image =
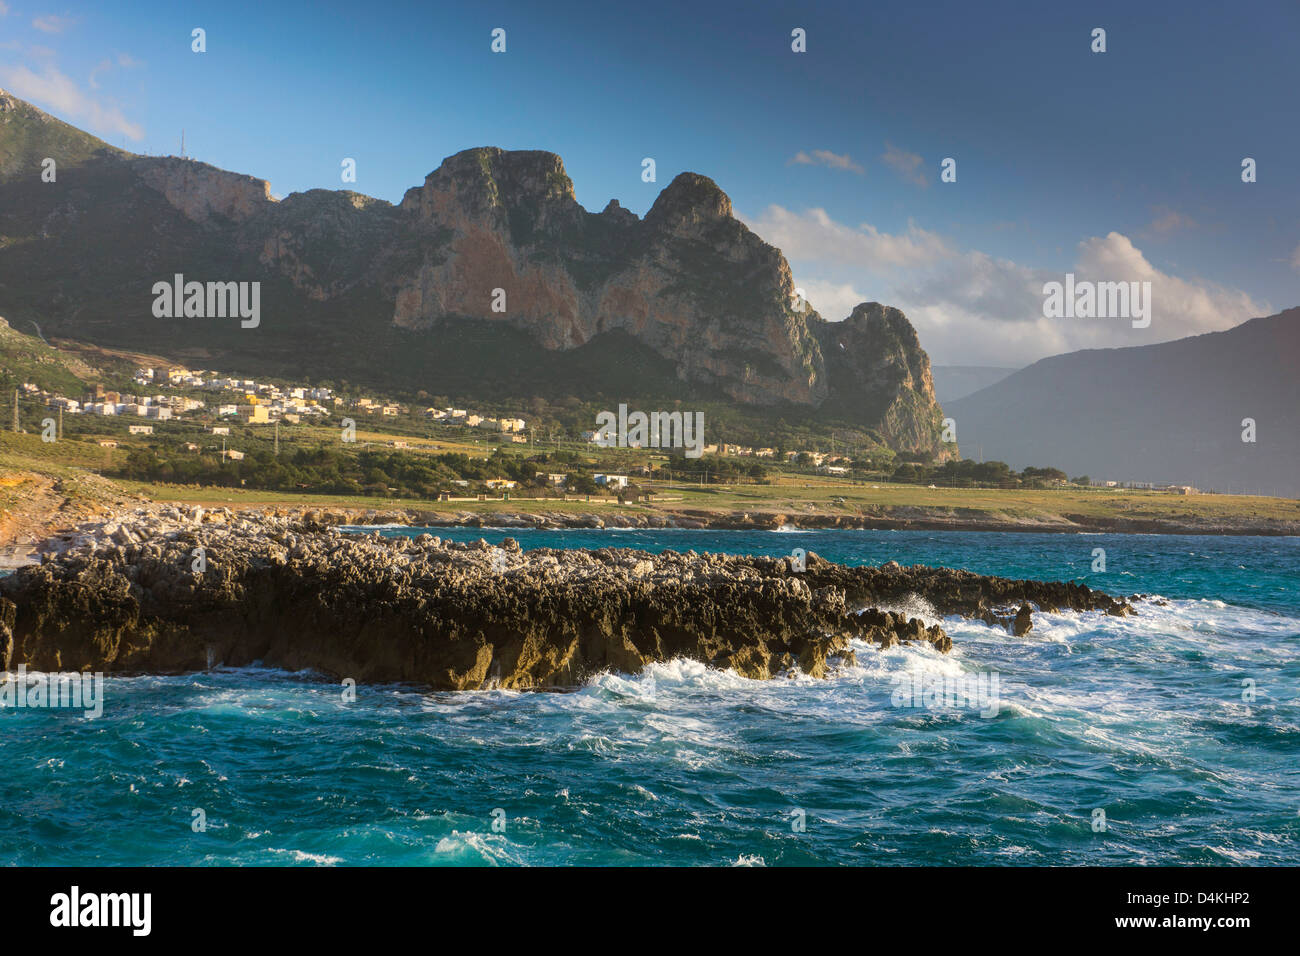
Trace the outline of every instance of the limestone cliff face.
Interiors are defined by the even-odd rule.
[[[942,415],[935,398],[929,358],[920,345],[916,331],[900,310],[873,302],[858,305],[847,319],[839,323],[821,322],[815,328],[822,345],[833,387],[832,410],[845,416],[874,421],[878,430],[892,446],[913,451],[938,450],[934,437],[939,433]]]
[[[816,405],[828,395],[816,342],[792,304],[793,283],[784,257],[733,218],[730,201],[711,179],[688,173],[678,176],[661,194],[643,221],[613,201],[601,214],[589,214],[577,202],[559,156],[548,153],[474,149],[453,156],[404,198],[401,208],[416,217],[416,229],[429,240],[427,259],[397,290],[393,322],[407,328],[427,328],[448,313],[507,322],[531,333],[549,350],[576,348],[613,329],[624,331],[674,364],[681,380],[715,386],[739,401],[764,405],[784,401]],[[495,289],[505,292],[505,311],[493,311]]]
[[[263,211],[265,206],[273,202],[267,181],[228,172],[204,163],[175,158],[137,160],[139,175],[146,184],[163,194],[169,203],[194,222],[203,223],[215,215],[234,222],[242,222]]]

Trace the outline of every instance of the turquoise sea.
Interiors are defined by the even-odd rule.
[[[785,554],[798,547],[847,563],[939,564],[1016,577],[1080,580],[1115,594],[1159,594],[1167,604],[1143,603],[1131,619],[1089,614],[1035,614],[1035,629],[1021,639],[960,618],[945,620],[955,651],[857,648],[857,662],[828,678],[755,682],[684,660],[661,664],[640,675],[601,674],[573,691],[431,693],[418,686],[361,686],[353,703],[323,675],[255,669],[105,680],[104,715],[94,720],[70,710],[0,709],[0,864],[202,864],[281,865],[742,864],[1300,864],[1300,538],[1279,538],[899,532],[517,531],[434,531],[457,540],[516,538],[524,547],[608,547]],[[997,674],[997,715],[967,707],[895,706],[902,676],[934,681]],[[1106,550],[1106,571],[1091,571],[1096,548]],[[935,619],[919,595],[908,610]]]

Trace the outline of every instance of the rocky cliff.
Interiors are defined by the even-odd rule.
[[[185,159],[138,157],[116,151],[5,94],[0,99],[0,309],[16,319],[37,318],[50,334],[177,355],[223,356],[266,369],[334,375],[374,385],[453,391],[430,379],[446,374],[454,350],[460,371],[506,360],[536,368],[515,381],[546,380],[546,356],[570,356],[550,374],[564,395],[601,390],[602,396],[637,403],[667,398],[713,398],[755,407],[816,409],[871,430],[901,451],[936,452],[940,420],[926,355],[903,314],[876,304],[863,304],[844,322],[828,322],[807,306],[797,307],[785,256],[736,220],[727,195],[708,177],[683,172],[664,189],[643,219],[612,201],[598,214],[580,206],[560,158],[551,152],[477,148],[450,156],[397,206],[351,192],[314,190],[275,201],[265,182]],[[217,322],[161,323],[152,316],[152,284],[178,273],[197,281],[261,281],[264,319],[254,336]],[[60,160],[58,182],[41,182],[38,155]],[[609,382],[586,372],[597,361],[621,367]]]

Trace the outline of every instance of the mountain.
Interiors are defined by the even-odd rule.
[[[674,178],[642,219],[613,200],[598,214],[581,207],[558,155],[480,147],[452,155],[396,205],[348,191],[311,190],[276,201],[266,182],[186,159],[136,156],[113,150],[0,91],[0,155],[17,157],[0,171],[0,309],[13,321],[37,319],[47,334],[266,374],[323,376],[379,388],[476,397],[575,396],[648,407],[657,400],[721,400],[753,408],[811,414],[867,428],[900,451],[938,452],[941,411],[934,395],[929,360],[903,313],[874,303],[860,305],[843,322],[829,322],[807,306],[796,308],[790,271],[783,255],[734,218],[729,198],[710,178],[688,172]],[[155,318],[153,287],[176,273],[193,282],[260,282],[261,318],[255,329],[225,318]],[[57,183],[40,181],[40,155],[59,161]]]
[[[1252,320],[1228,330],[1148,346],[1074,352],[1045,359],[964,399],[945,404],[945,411],[957,422],[957,436],[968,455],[978,449],[986,459],[1002,459],[1014,467],[1052,465],[1093,479],[1188,484],[1207,490],[1267,493],[1300,498],[1300,375],[1300,307]],[[1243,442],[1243,419],[1255,421],[1256,442]]]
[[[130,155],[0,90],[0,182],[41,173],[44,159],[53,157],[59,165],[77,166],[96,156],[124,158]]]
[[[100,374],[99,370],[74,355],[62,352],[46,343],[37,335],[28,335],[11,328],[5,318],[0,318],[0,405],[9,402],[11,389],[25,383],[32,383],[43,389],[62,394],[75,395],[80,393],[88,382]]]
[[[1004,379],[1016,371],[1016,368],[948,365],[950,366],[932,366],[932,372],[936,400],[943,404],[963,398]]]

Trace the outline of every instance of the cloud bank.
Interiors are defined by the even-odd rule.
[[[905,233],[888,234],[865,222],[857,227],[836,221],[820,208],[797,212],[773,204],[746,225],[786,254],[809,301],[826,319],[841,320],[861,301],[878,301],[901,308],[917,328],[923,344],[936,364],[1021,366],[1050,355],[1079,349],[1145,345],[1228,328],[1255,316],[1270,314],[1274,309],[1241,291],[1203,280],[1174,276],[1155,267],[1129,237],[1118,232],[1085,238],[1077,244],[1070,269],[1056,272],[961,248],[943,236],[910,223]],[[1043,317],[1044,283],[1061,280],[1071,270],[1080,282],[1151,281],[1153,314],[1150,328],[1136,329],[1123,319],[1050,319]]]

